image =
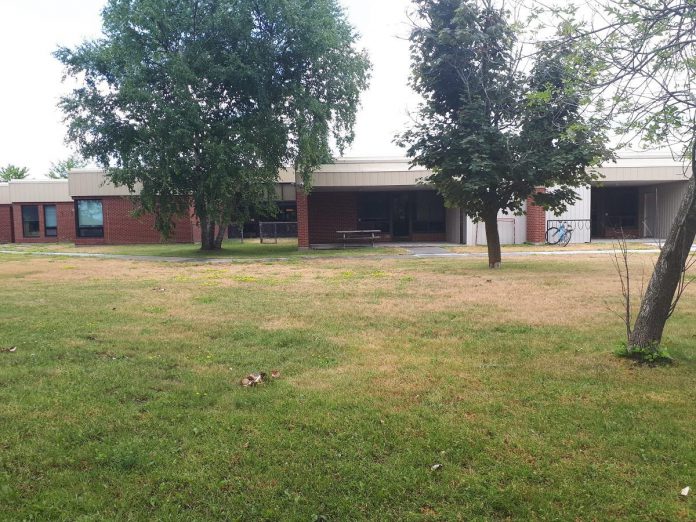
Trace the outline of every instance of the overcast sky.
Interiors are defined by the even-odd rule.
[[[0,167],[9,163],[30,168],[30,177],[43,177],[51,163],[67,157],[71,151],[64,142],[65,126],[56,105],[59,97],[68,90],[68,84],[61,83],[63,69],[51,54],[60,45],[72,47],[84,40],[99,37],[101,25],[100,12],[106,0],[0,0],[0,68],[2,79],[0,83]],[[363,96],[363,106],[358,118],[355,144],[345,155],[352,156],[396,156],[404,153],[391,142],[408,120],[407,111],[415,106],[415,98],[407,85],[409,70],[408,43],[403,39],[408,33],[407,10],[410,4],[409,0],[341,0],[345,6],[350,20],[361,35],[360,45],[368,50],[374,67],[371,87]]]

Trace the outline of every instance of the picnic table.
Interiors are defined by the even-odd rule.
[[[375,240],[380,239],[381,230],[342,230],[335,233],[340,237],[344,249],[348,241],[369,241],[374,248]]]

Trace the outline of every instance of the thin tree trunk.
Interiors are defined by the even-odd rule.
[[[650,349],[657,350],[662,338],[664,328],[672,307],[672,303],[696,235],[696,138],[692,146],[692,173],[687,192],[681,203],[679,211],[663,246],[643,299],[629,343],[629,349]]]
[[[497,212],[492,213],[484,219],[486,233],[487,247],[488,252],[489,268],[493,269],[496,268],[500,268],[502,259],[501,250],[500,239],[497,220]]]
[[[209,232],[208,221],[207,217],[199,217],[199,225],[201,233],[201,250],[207,250],[206,247],[210,245],[210,242],[208,234]]]
[[[225,233],[227,229],[227,226],[222,226],[221,224],[218,228],[217,233],[214,240],[214,247],[217,251],[222,249],[222,241],[223,243]]]

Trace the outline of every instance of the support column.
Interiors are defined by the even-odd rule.
[[[298,243],[299,250],[308,250],[310,246],[309,233],[308,199],[303,187],[296,185],[296,192],[297,214]]]
[[[545,243],[546,229],[546,213],[543,208],[534,204],[532,196],[527,199],[526,218],[526,235],[527,233],[526,242],[534,244],[541,244]],[[546,189],[543,187],[537,187],[534,193],[545,193]]]

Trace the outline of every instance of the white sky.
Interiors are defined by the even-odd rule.
[[[29,167],[31,178],[44,177],[51,163],[65,158],[72,152],[64,142],[65,130],[61,113],[56,107],[58,99],[70,86],[61,82],[63,69],[51,54],[60,45],[73,47],[85,39],[98,37],[101,26],[100,13],[105,0],[0,0],[0,160],[0,167],[9,163]],[[373,73],[370,90],[363,94],[363,106],[358,117],[355,143],[346,156],[388,156],[403,155],[403,151],[392,143],[394,135],[403,129],[408,120],[408,109],[414,109],[417,99],[408,86],[409,66],[408,42],[403,39],[408,33],[407,11],[410,0],[341,0],[347,10],[349,19],[361,35],[360,45],[367,50],[373,63]]]

